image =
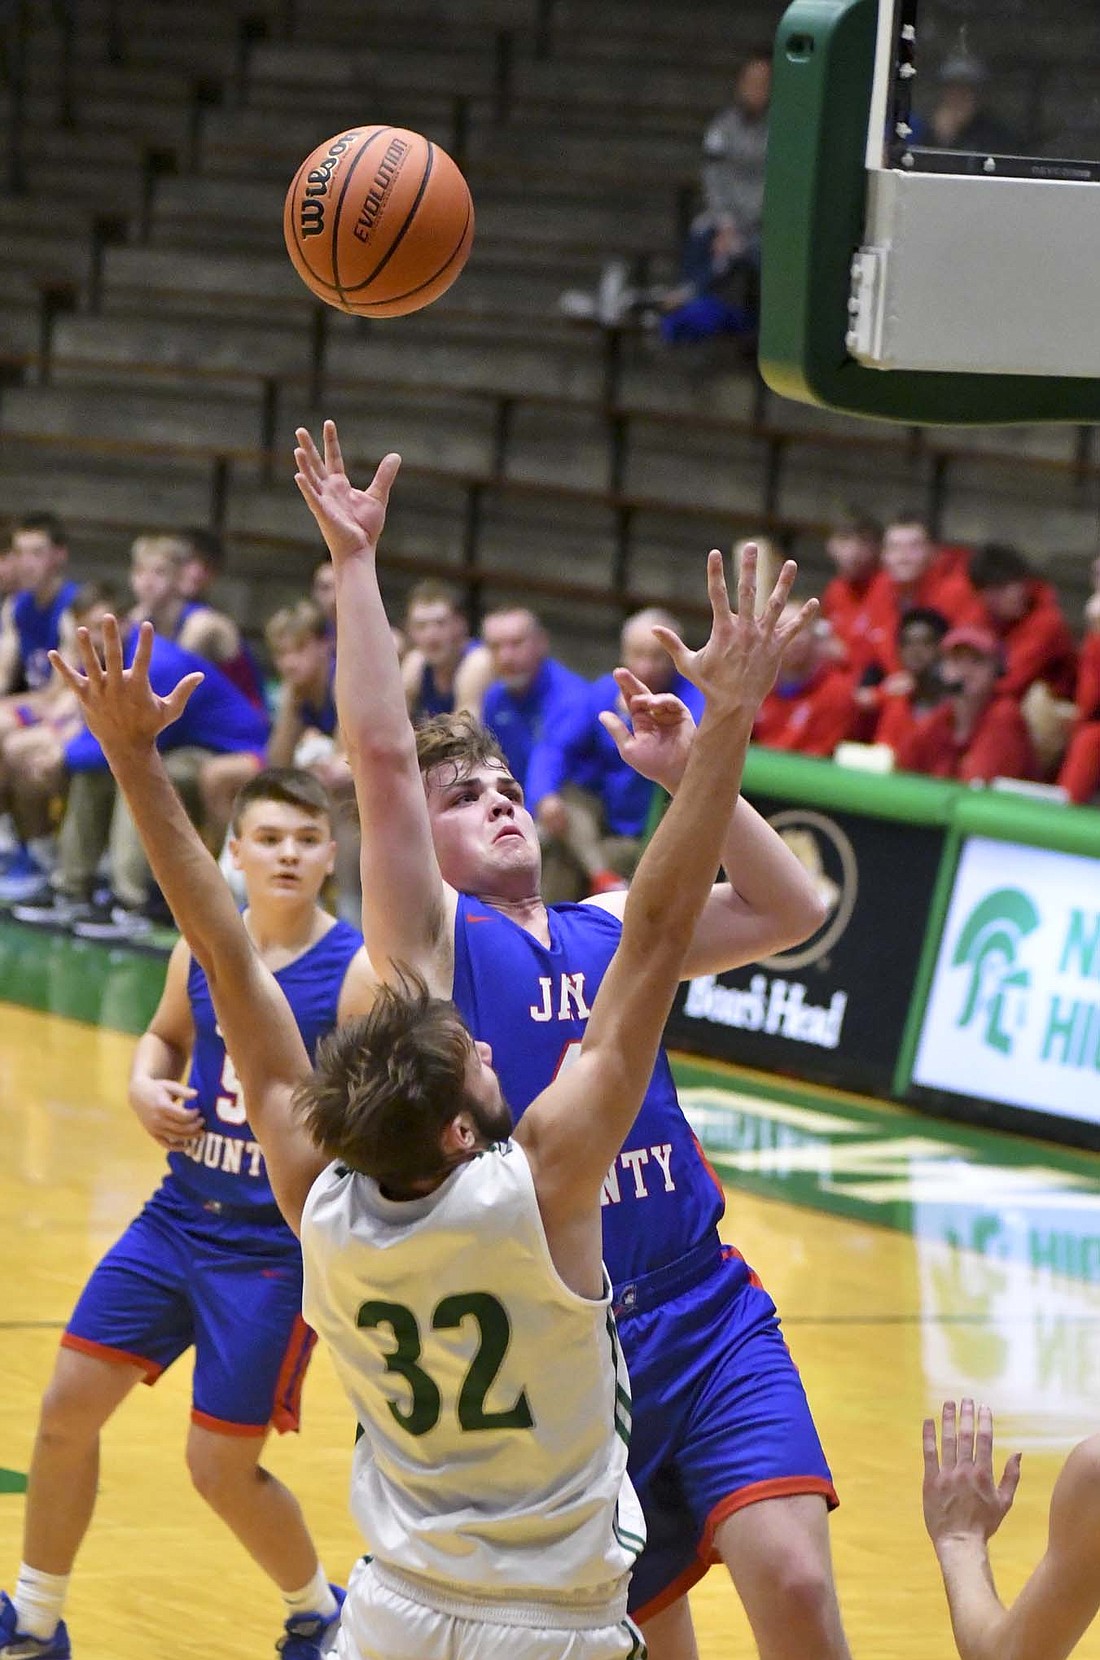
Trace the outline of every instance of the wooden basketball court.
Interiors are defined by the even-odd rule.
[[[730,1189],[726,1229],[774,1294],[812,1402],[843,1502],[831,1525],[838,1578],[853,1655],[886,1660],[934,1660],[954,1654],[934,1560],[921,1524],[919,1435],[922,1416],[954,1385],[986,1397],[1025,1456],[1018,1503],[994,1545],[999,1588],[1011,1596],[1042,1549],[1048,1493],[1065,1450],[1100,1417],[1100,1161],[1009,1138],[961,1131],[824,1092],[778,1090],[772,1082],[693,1064],[680,1069],[688,1107]],[[158,1180],[162,1157],[128,1112],[125,1085],[133,1037],[156,996],[161,969],[153,958],[81,948],[7,925],[0,933],[0,1028],[0,1113],[6,1156],[0,1169],[2,1315],[7,1361],[0,1399],[0,1583],[11,1589],[20,1555],[21,1487],[30,1456],[38,1401],[62,1327],[85,1276]],[[186,1357],[151,1390],[139,1388],[105,1434],[99,1509],[75,1572],[67,1617],[79,1660],[194,1660],[269,1655],[281,1624],[280,1599],[190,1488],[183,1460],[190,1394]],[[305,1392],[304,1433],[272,1442],[269,1462],[301,1497],[331,1578],[341,1579],[361,1547],[347,1513],[348,1460],[354,1427],[326,1356],[317,1354]],[[703,1660],[749,1660],[755,1650],[725,1572],[713,1570],[693,1596]],[[1100,1660],[1100,1629],[1077,1652]]]

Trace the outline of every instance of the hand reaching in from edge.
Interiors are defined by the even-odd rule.
[[[334,563],[375,549],[383,531],[391,489],[402,460],[396,453],[388,453],[379,464],[370,484],[364,491],[353,487],[347,475],[335,423],[327,419],[323,425],[323,455],[319,452],[307,428],[296,429],[297,446],[294,452],[296,466],[295,481],[320,529]]]
[[[1021,1453],[1014,1453],[1007,1461],[1000,1482],[996,1482],[993,1467],[993,1419],[990,1407],[978,1407],[976,1435],[974,1401],[964,1398],[957,1414],[954,1400],[943,1405],[941,1447],[937,1454],[935,1419],[925,1419],[923,1429],[924,1476],[923,1504],[926,1527],[937,1550],[950,1539],[988,1539],[996,1532],[1012,1504],[1020,1476]]]
[[[773,686],[786,648],[815,620],[819,608],[817,600],[808,600],[794,616],[782,620],[797,573],[794,561],[785,562],[760,618],[755,615],[757,547],[749,542],[741,554],[737,613],[730,606],[721,553],[713,549],[708,557],[707,580],[712,612],[712,631],[705,645],[698,651],[689,650],[673,629],[654,624],[653,633],[669,653],[678,671],[702,691],[710,708],[717,712],[743,711],[751,717]]]

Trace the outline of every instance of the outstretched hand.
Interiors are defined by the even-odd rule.
[[[117,618],[107,614],[103,624],[103,658],[102,663],[86,627],[77,628],[76,639],[84,673],[67,663],[56,650],[49,652],[51,663],[77,698],[84,721],[108,755],[151,747],[159,733],[178,719],[195,689],[205,679],[203,672],[190,672],[164,698],[155,692],[148,677],[154,634],[152,623],[142,622],[131,667],[124,667],[122,639]]]
[[[598,718],[614,741],[623,760],[642,776],[673,793],[681,780],[695,731],[695,722],[687,706],[673,693],[652,693],[639,678],[626,668],[615,670],[615,678],[630,725],[615,711],[602,711]]]
[[[390,492],[402,461],[398,453],[389,453],[380,461],[370,485],[364,491],[353,487],[347,475],[335,422],[327,419],[323,424],[323,454],[319,452],[307,428],[296,429],[297,445],[294,452],[296,466],[295,481],[320,529],[334,563],[376,548],[384,526]]]
[[[794,617],[781,621],[798,571],[794,560],[785,562],[761,616],[755,616],[758,549],[751,542],[743,549],[740,562],[737,613],[731,609],[721,553],[713,549],[708,556],[707,581],[712,613],[711,635],[701,650],[691,651],[673,629],[655,624],[652,631],[670,655],[678,671],[703,692],[709,708],[724,712],[743,710],[753,715],[775,682],[785,649],[815,621],[819,607],[816,599],[807,600]]]
[[[974,1401],[964,1398],[957,1414],[954,1400],[943,1405],[941,1443],[938,1454],[935,1419],[925,1419],[923,1426],[924,1477],[923,1500],[925,1524],[936,1549],[950,1539],[987,1540],[996,1532],[1012,1504],[1020,1477],[1021,1453],[1010,1455],[999,1483],[995,1479],[993,1465],[993,1419],[990,1407],[978,1407],[976,1434]]]

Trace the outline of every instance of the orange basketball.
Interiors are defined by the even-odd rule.
[[[396,316],[419,310],[447,291],[468,259],[474,231],[474,210],[467,183],[448,153],[421,135],[401,128],[368,125],[340,133],[319,146],[303,161],[288,190],[284,206],[284,238],[292,263],[313,294],[340,310],[368,316]]]

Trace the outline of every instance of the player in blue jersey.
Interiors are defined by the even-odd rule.
[[[245,1104],[216,1021],[206,976],[181,940],[172,953],[161,1003],[134,1053],[130,1102],[145,1130],[167,1151],[169,1169],[151,1200],[91,1275],[68,1324],[42,1407],[29,1481],[22,1562],[13,1598],[0,1597],[0,1658],[66,1660],[71,1648],[61,1613],[73,1563],[94,1511],[101,1429],[139,1382],[150,1384],[188,1349],[194,1347],[193,1409],[186,1454],[194,1485],[283,1593],[287,1604],[282,1660],[316,1660],[339,1604],[323,1573],[296,1499],[260,1462],[267,1435],[298,1428],[300,1391],[315,1337],[301,1318],[302,1273],[299,1245],[278,1212],[262,1153],[247,1121]],[[325,1033],[369,1004],[373,981],[358,933],[323,910],[317,901],[335,857],[328,799],[310,774],[287,769],[261,773],[242,790],[234,818],[234,850],[249,896],[244,922],[259,956],[281,985],[310,1054]]]
[[[714,1560],[727,1563],[764,1660],[847,1660],[832,1574],[826,1512],[836,1502],[831,1477],[772,1302],[742,1258],[718,1242],[722,1195],[679,1108],[667,1065],[661,1061],[632,1133],[607,1177],[604,1246],[635,1398],[631,1472],[646,1512],[649,1541],[635,1571],[631,1601],[655,1660],[689,1660],[697,1653],[685,1593]],[[356,778],[363,841],[364,925],[376,970],[404,960],[422,972],[438,995],[454,995],[476,1038],[499,1043],[504,1093],[519,1112],[574,1051],[620,928],[623,895],[547,910],[539,895],[539,845],[520,791],[491,740],[439,745],[430,727],[418,760],[377,581],[375,554],[399,457],[384,458],[368,491],[354,490],[346,477],[334,424],[328,422],[323,457],[300,429],[297,481],[334,557],[339,613],[336,703]],[[715,972],[782,950],[820,926],[821,903],[794,857],[746,801],[737,801],[721,860],[732,881],[715,885],[683,965],[685,978]],[[634,766],[675,793],[694,727],[679,700],[653,696],[622,675],[633,733],[609,710],[603,719]],[[657,631],[679,668],[686,659],[674,634]]]

